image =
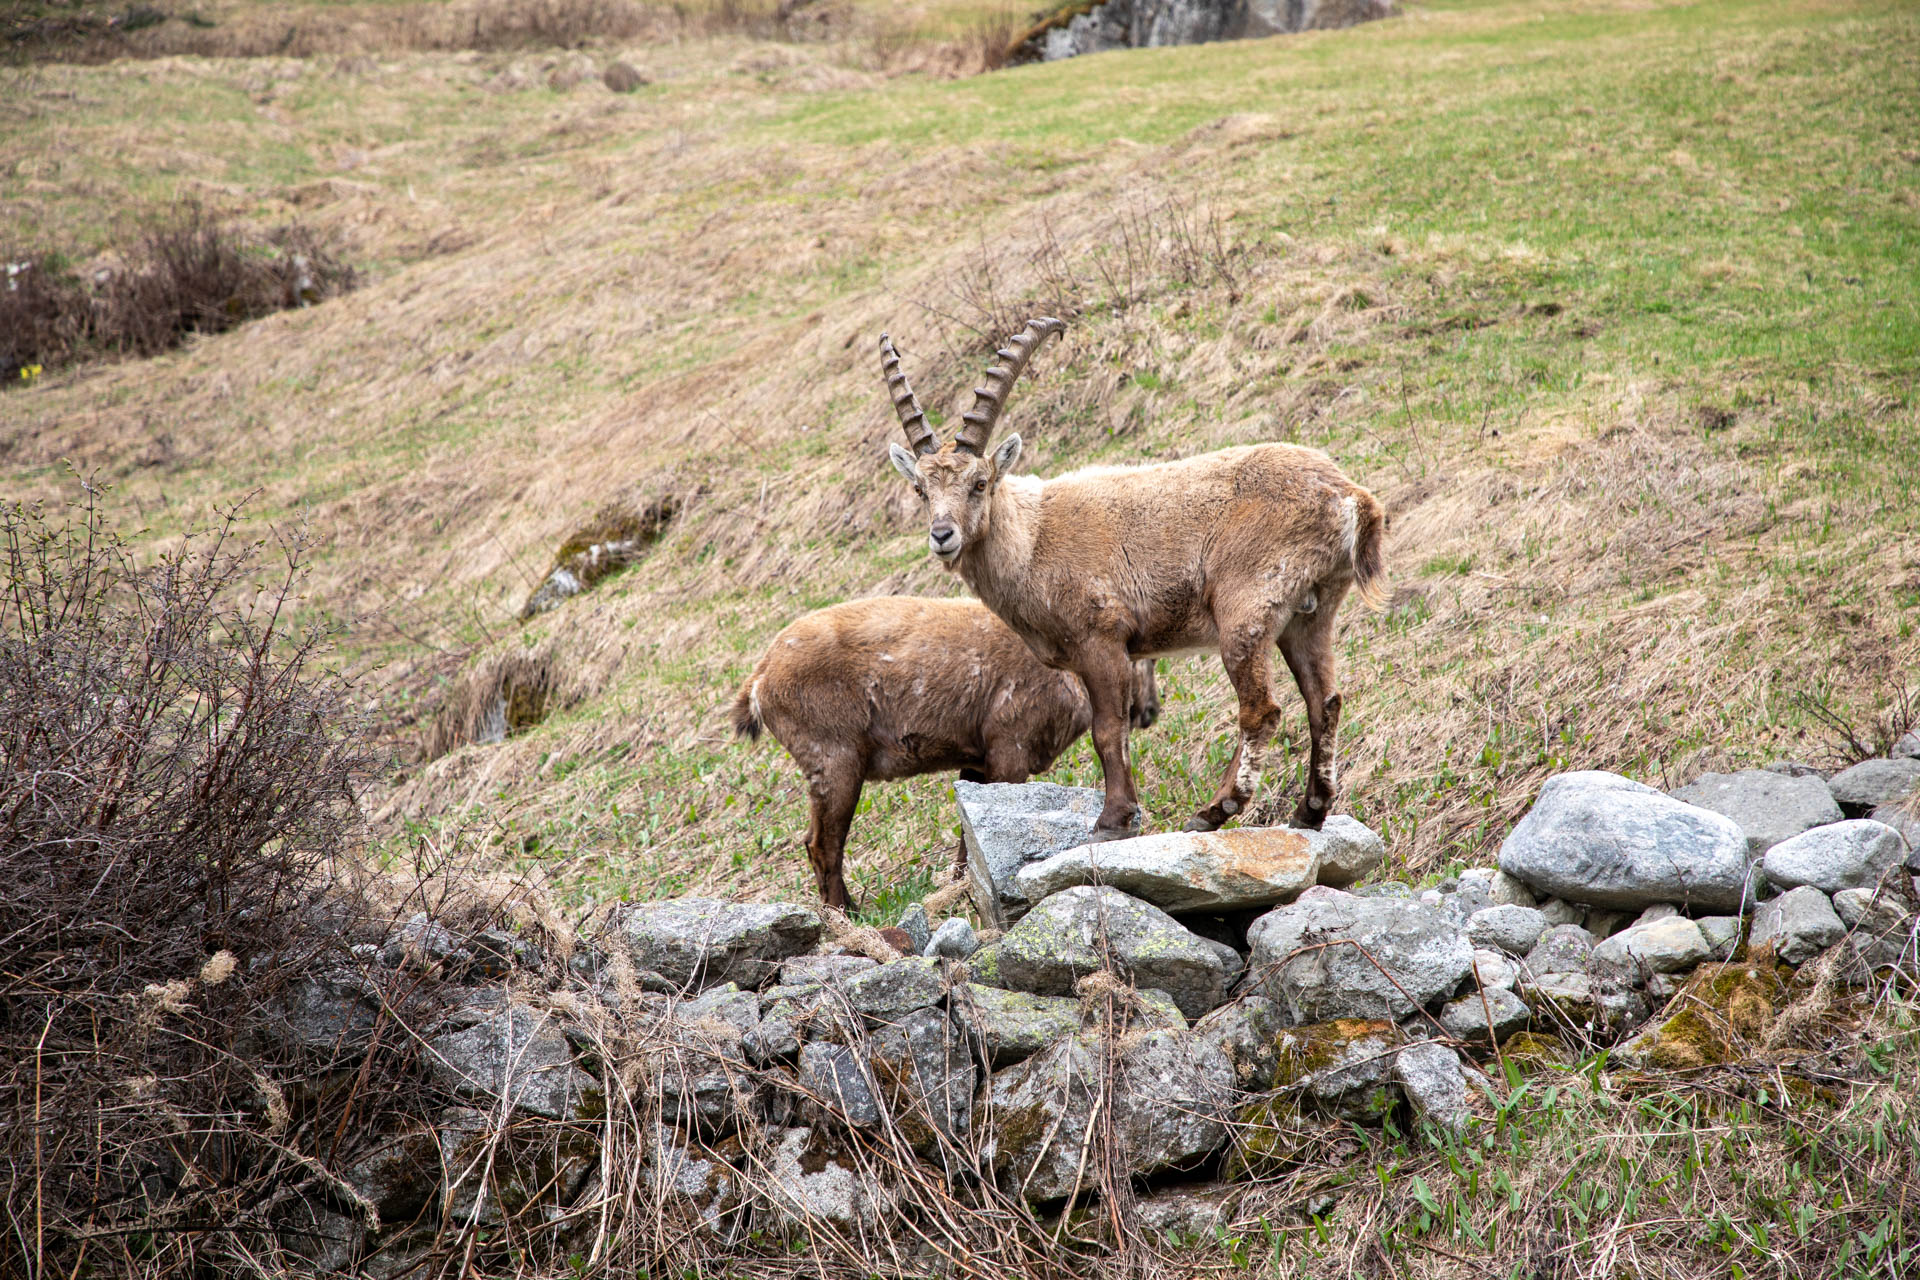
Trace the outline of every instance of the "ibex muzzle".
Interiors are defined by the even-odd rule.
[[[1045,338],[1064,330],[1059,320],[1041,318],[1008,341],[953,441],[942,446],[920,410],[889,337],[880,339],[883,373],[912,452],[895,443],[889,455],[927,506],[930,551],[951,568],[1046,662],[1079,675],[1091,701],[1093,734],[1107,787],[1097,838],[1132,834],[1141,819],[1126,754],[1131,661],[1141,657],[1217,647],[1239,702],[1239,745],[1219,791],[1186,825],[1211,831],[1245,810],[1256,790],[1280,723],[1272,687],[1275,650],[1293,674],[1306,705],[1312,746],[1307,789],[1291,821],[1318,829],[1331,809],[1335,780],[1334,739],[1342,703],[1335,686],[1333,627],[1339,605],[1351,587],[1372,604],[1381,597],[1384,514],[1377,500],[1317,450],[1276,443],[1239,447],[1167,464],[1077,472],[1049,480],[1009,475],[1022,449],[1016,434],[989,450],[991,436],[1013,384]]]

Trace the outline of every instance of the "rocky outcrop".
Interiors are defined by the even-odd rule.
[[[1050,61],[1114,49],[1160,47],[1262,37],[1314,29],[1337,28],[1390,16],[1395,10],[1392,0],[1108,0],[1102,4],[1069,3],[1015,43],[1022,56]]]

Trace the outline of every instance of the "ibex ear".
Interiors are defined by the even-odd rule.
[[[1008,436],[994,449],[992,456],[996,477],[1005,476],[1018,461],[1023,447],[1022,438],[1016,433]]]
[[[889,447],[889,457],[896,469],[918,489],[923,483],[914,454],[904,448],[898,443],[891,443]]]

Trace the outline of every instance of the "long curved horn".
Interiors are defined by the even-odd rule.
[[[1035,350],[1047,337],[1064,332],[1064,321],[1049,317],[1030,319],[1022,333],[1008,339],[1008,345],[995,353],[1002,363],[987,370],[987,385],[975,390],[975,404],[963,417],[963,424],[954,441],[955,447],[979,455],[983,454],[1012,387],[1022,373]]]
[[[920,405],[900,367],[900,359],[888,334],[882,333],[880,340],[882,369],[893,404],[909,442],[916,454],[923,455],[937,450],[940,446],[937,436],[927,422]]]

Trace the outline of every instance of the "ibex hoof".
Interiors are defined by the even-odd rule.
[[[1322,829],[1325,819],[1324,811],[1311,809],[1303,804],[1295,810],[1287,825],[1296,829],[1311,830],[1317,831]]]
[[[1188,832],[1210,832],[1218,829],[1220,824],[1200,816],[1196,816],[1189,819],[1184,825],[1182,830]]]
[[[1107,828],[1096,826],[1091,832],[1088,838],[1088,843],[1093,844],[1102,843],[1133,838],[1141,833],[1137,826],[1118,828]]]

